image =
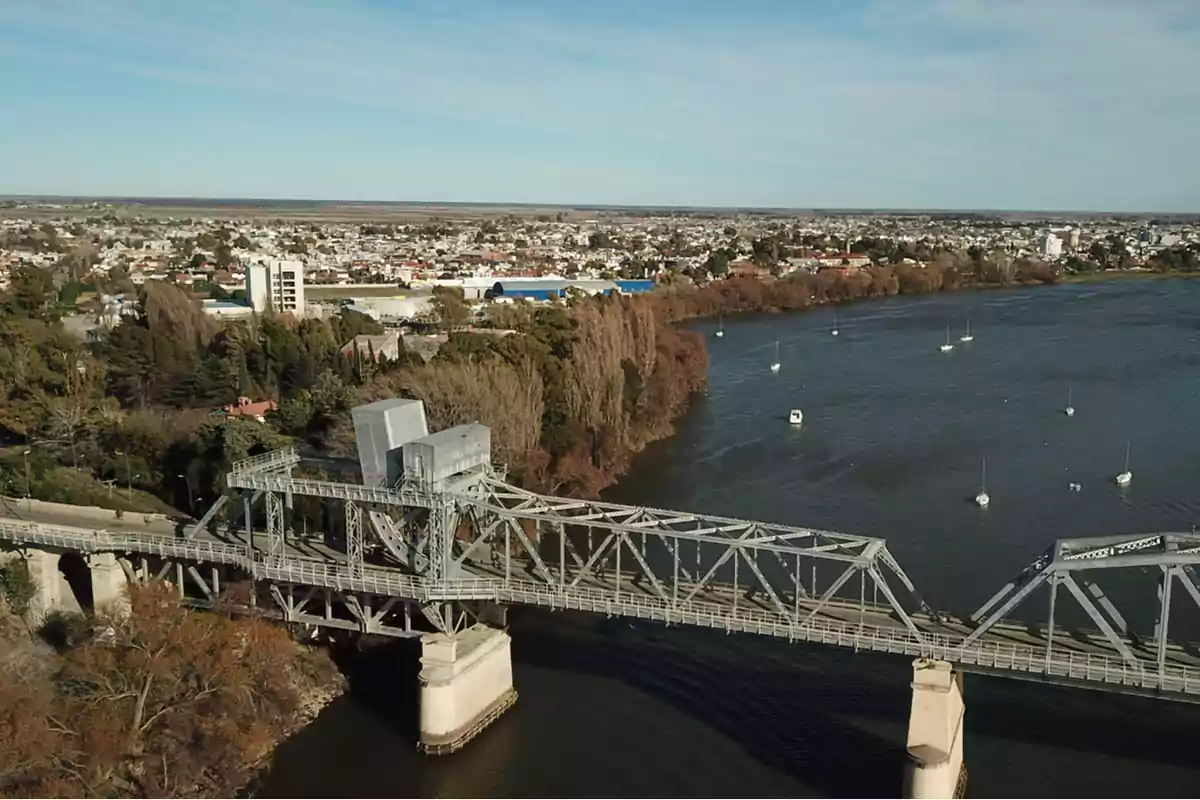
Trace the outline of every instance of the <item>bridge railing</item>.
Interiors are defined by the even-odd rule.
[[[213,563],[234,564],[248,563],[248,551],[244,546],[209,540],[187,540],[149,532],[93,531],[68,527],[26,522],[0,522],[0,538],[17,544],[33,545],[85,552],[124,552],[173,557]]]
[[[311,479],[294,478],[290,476],[259,472],[255,473],[240,473],[235,471],[227,474],[227,485],[233,488],[251,489],[279,493],[286,493],[392,506],[428,507],[435,501],[435,495],[406,488],[400,491],[386,488]]]
[[[285,469],[298,464],[301,460],[297,448],[290,446],[235,461],[231,466],[231,472],[248,474]]]
[[[745,632],[854,649],[916,657],[930,657],[988,671],[1025,673],[1034,676],[1200,696],[1200,669],[1169,663],[1160,674],[1157,664],[1148,658],[1133,665],[1119,656],[1064,649],[1047,654],[1046,648],[998,639],[985,639],[965,645],[965,635],[924,631],[919,638],[906,628],[817,617],[803,622],[756,608],[732,609],[728,606],[696,601],[674,605],[649,595],[616,596],[610,591],[578,587],[558,591],[537,583],[481,579],[446,582],[425,592],[427,600],[485,600],[541,606],[559,610],[575,610],[737,632]]]
[[[570,586],[513,578],[429,579],[390,568],[308,558],[293,553],[268,559],[252,553],[245,544],[173,537],[151,532],[101,531],[21,521],[0,521],[0,538],[14,543],[87,552],[124,552],[236,565],[251,572],[256,579],[409,599],[425,603],[484,600],[582,611],[762,635],[914,657],[933,657],[985,672],[1017,673],[1055,680],[1115,686],[1169,694],[1200,695],[1200,668],[1179,663],[1177,654],[1163,664],[1139,653],[1132,659],[1074,647],[1066,642],[1056,648],[1013,641],[998,629],[985,637],[931,629],[927,619],[919,630],[897,624],[883,625],[867,620],[780,613],[781,609],[750,605],[735,607],[696,595],[681,599],[593,585]]]

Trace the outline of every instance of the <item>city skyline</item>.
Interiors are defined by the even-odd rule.
[[[1187,212],[1200,211],[1200,173],[1187,141],[1199,118],[1200,87],[1187,77],[1200,69],[1200,10],[1182,1],[1139,5],[1125,0],[986,3],[963,0],[789,5],[764,1],[731,8],[711,2],[608,3],[601,9],[562,8],[537,2],[464,4],[449,12],[432,3],[355,0],[332,10],[315,3],[268,0],[169,8],[127,0],[94,3],[10,1],[0,8],[0,82],[14,123],[0,132],[0,195],[149,196],[665,207],[1007,209]]]

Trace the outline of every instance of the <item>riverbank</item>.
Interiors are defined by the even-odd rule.
[[[679,323],[720,314],[792,312],[860,299],[1057,283],[1057,274],[1038,263],[1015,275],[1015,284],[971,283],[954,268],[936,264],[925,267],[906,265],[854,271],[830,271],[765,280],[757,277],[734,277],[701,285],[685,284],[663,287],[651,294],[617,298],[594,298],[570,306],[560,330],[569,326],[575,338],[565,340],[546,335],[546,324],[537,317],[559,313],[554,306],[535,312],[525,328],[528,337],[559,353],[560,364],[537,363],[542,406],[508,387],[515,383],[536,387],[532,370],[519,380],[505,370],[474,370],[478,377],[445,381],[446,365],[430,366],[424,379],[401,386],[424,401],[434,427],[445,427],[467,417],[491,425],[503,461],[521,464],[513,473],[525,489],[590,498],[615,485],[646,446],[673,436],[675,424],[707,384],[709,357],[706,338]],[[511,419],[529,420],[522,427],[541,448],[514,446]],[[513,361],[511,342],[497,337],[479,337],[482,345]],[[488,386],[487,396],[514,399],[497,402],[463,402],[474,386]],[[478,356],[479,349],[450,345],[448,360]],[[455,388],[453,404],[444,402],[450,386]],[[450,404],[458,417],[439,410]],[[543,424],[533,439],[534,419]],[[557,419],[562,422],[547,430],[546,423]]]
[[[1177,279],[1200,277],[1200,272],[1137,270],[1107,270],[1093,273],[1074,273],[1064,275],[1062,282],[1070,284],[1152,280]]]

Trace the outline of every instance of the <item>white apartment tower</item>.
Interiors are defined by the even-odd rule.
[[[1063,241],[1052,232],[1048,232],[1041,239],[1039,248],[1042,256],[1046,258],[1054,259],[1058,258],[1062,255],[1063,245]]]
[[[303,263],[295,260],[263,259],[259,262],[251,264],[245,267],[246,297],[256,313],[262,313],[270,309],[282,313],[290,313],[298,317],[303,317],[305,308],[304,277]]]

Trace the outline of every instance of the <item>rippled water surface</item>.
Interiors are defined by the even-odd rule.
[[[1200,282],[1156,281],[890,299],[840,308],[838,337],[830,336],[831,311],[726,319],[724,339],[710,338],[710,390],[681,422],[677,436],[645,452],[610,499],[882,536],[930,604],[962,614],[973,610],[1057,537],[1188,529],[1200,519],[1197,465],[1200,454]],[[878,796],[898,793],[909,700],[908,661],[698,630],[668,629],[590,617],[527,611],[511,615],[518,706],[460,754],[434,760],[415,753],[416,650],[410,642],[385,643],[357,660],[351,670],[356,689],[282,749],[263,793],[275,796]],[[1191,706],[967,676],[966,756],[972,796],[1195,796],[1200,789],[1200,709]],[[1127,442],[1132,444],[1133,485],[1118,491],[1111,478],[1123,468]],[[968,501],[978,490],[984,457],[992,505],[982,512]],[[1154,592],[1152,576],[1131,577],[1145,596],[1133,611],[1146,613]],[[794,430],[786,421],[789,408],[803,408],[804,425]],[[783,367],[777,376],[767,370],[778,339]],[[954,351],[939,353],[948,323],[954,327]],[[1179,624],[1200,626],[1200,615],[1185,607]],[[969,317],[975,342],[957,342]],[[1069,387],[1078,413],[1064,417]]]

